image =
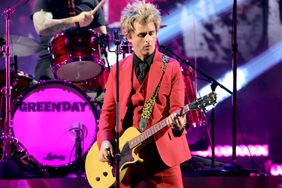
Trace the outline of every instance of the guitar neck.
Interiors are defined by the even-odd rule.
[[[159,131],[167,126],[167,117],[151,127],[147,129],[139,135],[138,136],[134,138],[129,141],[129,147],[132,148],[133,148],[140,144],[147,139],[152,136]],[[189,105],[187,105],[185,106],[176,112],[176,113],[184,115],[185,114],[189,111]]]
[[[198,99],[191,103],[186,105],[182,108],[175,112],[178,114],[182,116],[184,115],[191,110],[196,110],[201,109],[207,106],[212,105],[216,103],[216,93],[212,92],[203,97]],[[132,148],[136,147],[138,145],[162,129],[167,126],[167,117],[156,124],[149,128],[139,135],[129,141],[129,147]]]

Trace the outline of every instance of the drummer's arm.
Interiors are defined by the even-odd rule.
[[[52,13],[41,10],[42,11],[38,11],[33,14],[33,23],[36,31],[39,35],[44,36],[48,36],[53,35],[58,32],[65,30],[76,25],[76,23],[79,23],[81,27],[83,27],[87,26],[91,23],[93,19],[93,15],[89,12],[82,12],[78,15],[71,17],[60,19],[53,19],[53,17]]]

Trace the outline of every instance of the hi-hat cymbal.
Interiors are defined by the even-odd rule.
[[[11,55],[13,56],[17,56],[19,57],[32,55],[40,51],[40,43],[37,41],[33,39],[28,37],[15,35],[11,35],[10,37],[11,49]]]

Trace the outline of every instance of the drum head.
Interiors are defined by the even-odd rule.
[[[94,108],[84,93],[78,88],[72,85],[57,81],[48,81],[34,86],[27,91],[23,95],[17,102],[13,115],[13,129],[15,137],[26,147],[28,152],[36,158],[42,165],[53,167],[58,167],[65,166],[72,163],[75,159],[75,145],[77,140],[81,139],[82,154],[85,154],[90,148],[96,137],[96,120],[94,114]]]
[[[78,61],[74,60],[71,63],[67,63],[57,69],[56,73],[56,77],[60,79],[66,80],[74,82],[79,82],[83,81],[88,80],[98,75],[102,72],[103,69],[100,62],[99,63],[95,63],[92,61],[82,60]]]

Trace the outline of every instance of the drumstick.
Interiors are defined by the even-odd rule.
[[[94,9],[90,11],[93,16],[102,5],[105,1],[106,0],[101,0]]]

